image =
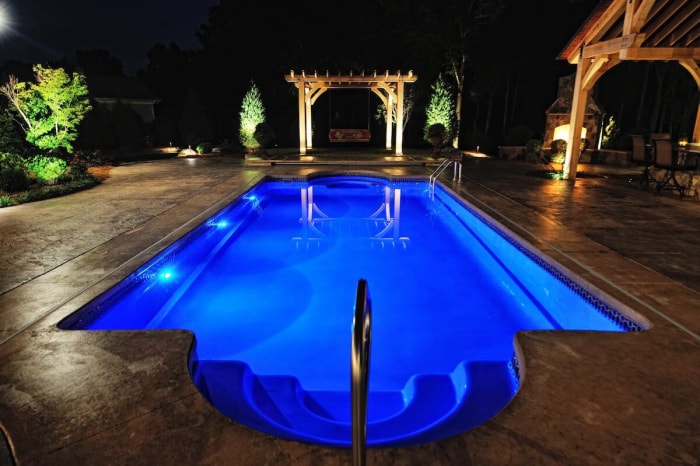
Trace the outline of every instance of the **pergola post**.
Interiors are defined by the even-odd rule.
[[[312,115],[311,110],[312,106],[310,96],[309,94],[310,90],[305,87],[305,109],[306,131],[306,148],[311,149],[313,144],[312,129]]]
[[[393,108],[394,102],[393,97],[390,92],[384,103],[387,109],[385,121],[386,126],[385,143],[385,150],[391,150],[392,144],[392,137],[393,115]]]
[[[298,101],[299,123],[298,121],[299,129],[299,133],[300,143],[299,150],[301,155],[305,155],[307,146],[306,135],[306,114],[305,110],[306,106],[305,100],[305,93],[306,95],[305,87],[306,87],[304,82],[297,82],[296,85],[298,92]]]
[[[400,80],[397,83],[397,98],[396,123],[397,127],[396,134],[396,141],[395,152],[398,156],[403,154],[402,146],[403,144],[403,123],[404,109],[403,105],[404,93],[404,82]]]

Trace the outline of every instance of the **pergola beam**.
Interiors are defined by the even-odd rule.
[[[614,54],[630,47],[638,38],[639,34],[631,34],[606,41],[596,43],[586,47],[583,54],[583,58],[593,58],[601,55]]]
[[[689,59],[694,60],[700,60],[700,48],[688,47],[684,48],[676,47],[631,47],[620,50],[620,58],[624,60],[664,61]]]

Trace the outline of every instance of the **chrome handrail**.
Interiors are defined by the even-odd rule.
[[[359,279],[357,288],[353,322],[353,332],[351,350],[351,393],[353,466],[364,466],[366,461],[366,429],[367,407],[371,334],[371,300],[366,279]]]
[[[433,188],[434,189],[437,178],[450,164],[453,164],[454,169],[453,180],[461,181],[462,167],[462,153],[454,148],[449,156],[445,158],[435,171],[430,175],[429,182],[429,186],[432,192]]]
[[[429,181],[429,186],[432,190],[434,188],[437,177],[452,163],[452,159],[446,158],[430,176]]]

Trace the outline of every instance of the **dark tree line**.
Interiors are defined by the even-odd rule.
[[[148,65],[135,75],[160,98],[154,125],[144,130],[155,145],[237,142],[239,106],[252,78],[259,86],[269,121],[281,146],[295,147],[298,143],[296,90],[283,79],[290,70],[312,72],[413,71],[420,79],[409,87],[415,103],[411,119],[405,127],[406,147],[426,145],[421,135],[431,86],[440,74],[450,78],[460,98],[459,146],[466,149],[479,145],[484,150],[493,150],[514,126],[527,126],[535,137],[543,137],[546,109],[556,100],[558,78],[575,72],[575,67],[555,58],[598,3],[594,0],[469,0],[457,2],[453,0],[356,0],[331,4],[317,0],[306,0],[303,8],[292,2],[222,0],[210,10],[207,22],[196,31],[201,46],[194,50],[183,50],[175,44],[155,44],[147,51]],[[699,93],[687,72],[674,63],[637,63],[620,64],[603,77],[598,86],[598,101],[609,115],[613,115],[623,133],[643,128],[653,131],[681,132],[692,123]],[[97,144],[123,145],[138,131],[129,115],[105,115],[96,111],[84,124],[86,132],[80,140],[87,148]],[[104,50],[87,50],[51,65],[97,74],[122,75],[121,62]],[[314,115],[322,118],[329,106],[323,95],[314,107]],[[122,125],[127,128],[107,134],[106,125]],[[2,76],[13,70],[5,65]],[[325,141],[314,141],[316,147]]]

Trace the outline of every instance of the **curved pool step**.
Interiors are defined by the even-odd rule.
[[[513,399],[519,387],[519,382],[511,368],[509,363],[504,361],[474,361],[460,364],[464,370],[465,382],[465,391],[455,409],[437,425],[427,428],[413,436],[404,436],[391,441],[378,443],[373,446],[405,446],[441,440],[470,430],[483,424],[501,412]]]
[[[372,391],[368,394],[367,427],[367,442],[369,446],[386,446],[409,445],[438,440],[469,430],[493,416],[509,402],[515,391],[510,372],[505,362],[474,362],[460,365],[455,374],[421,374],[414,376],[403,390],[387,391]],[[194,373],[195,383],[211,403],[225,415],[243,424],[266,433],[288,439],[331,446],[351,446],[350,391],[305,391],[294,376],[258,376],[252,373],[244,362],[203,360],[197,363]],[[467,387],[456,391],[455,382]]]

